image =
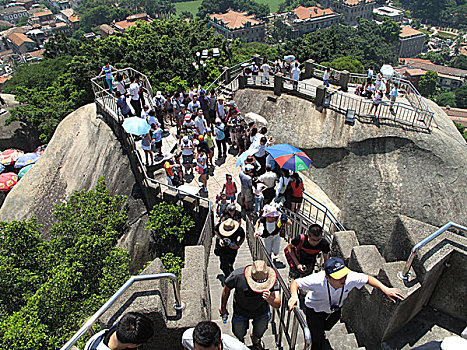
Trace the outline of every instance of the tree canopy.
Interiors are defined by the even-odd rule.
[[[424,96],[427,97],[433,96],[435,92],[438,79],[438,74],[433,71],[429,71],[423,75],[419,80],[418,85],[420,93]]]
[[[359,61],[366,67],[371,66],[380,66],[384,64],[394,64],[398,61],[395,48],[398,41],[398,24],[391,20],[387,20],[381,25],[365,20],[360,20],[358,28],[346,26],[334,26],[317,31],[309,33],[300,38],[289,40],[284,47],[284,50],[294,55],[301,61],[311,58],[318,62],[329,62],[339,58],[349,56]]]
[[[125,251],[115,247],[118,236],[122,234],[127,220],[126,198],[119,196],[111,196],[105,186],[104,180],[100,179],[94,190],[75,192],[66,203],[57,206],[54,215],[56,220],[51,229],[51,240],[45,240],[35,219],[8,222],[0,222],[0,303],[0,348],[5,349],[30,350],[56,348],[58,344],[63,344],[88,316],[96,311],[128,278],[129,254]]]
[[[263,18],[270,14],[270,9],[268,5],[259,3],[253,0],[203,0],[198,10],[198,16],[204,18],[207,14],[218,13],[225,13],[229,9],[243,12],[244,11],[254,15],[259,18]]]

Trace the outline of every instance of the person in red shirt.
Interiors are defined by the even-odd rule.
[[[292,176],[293,181],[289,183],[290,186],[292,191],[291,196],[291,210],[294,212],[298,212],[300,209],[303,198],[304,186],[303,181],[298,174],[299,173],[294,173]]]

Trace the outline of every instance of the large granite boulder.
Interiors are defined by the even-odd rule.
[[[58,126],[42,157],[8,194],[5,201],[0,209],[0,221],[20,220],[34,216],[43,227],[43,232],[46,234],[54,219],[52,214],[56,204],[66,201],[74,191],[94,189],[99,178],[104,177],[107,187],[112,195],[128,195],[129,213],[129,221],[134,223],[120,240],[119,245],[127,249],[132,257],[132,270],[139,268],[154,257],[150,250],[153,245],[149,234],[144,231],[144,224],[147,219],[147,212],[133,175],[128,158],[114,134],[107,124],[96,113],[95,104],[89,104],[78,109],[66,117]]]
[[[430,131],[419,130],[392,122],[383,122],[378,126],[367,120],[356,121],[355,126],[344,125],[344,116],[328,109],[318,112],[312,102],[285,94],[276,99],[267,99],[273,92],[245,89],[236,92],[235,100],[242,113],[254,112],[266,117],[271,134],[277,143],[288,142],[306,151],[312,157],[313,165],[308,174],[324,191],[341,210],[341,218],[346,228],[356,231],[360,244],[374,244],[382,251],[392,231],[398,215],[402,214],[436,226],[452,221],[467,224],[467,161],[466,157],[467,145],[449,118],[436,104],[427,100],[436,114]]]

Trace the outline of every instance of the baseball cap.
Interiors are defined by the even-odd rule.
[[[212,131],[211,128],[208,127],[206,130],[206,132],[211,132]]]
[[[335,257],[326,261],[324,265],[324,269],[326,274],[327,275],[334,279],[340,279],[346,276],[351,270],[347,267],[346,267],[344,262],[341,258],[337,258]]]
[[[186,107],[185,104],[180,104],[180,107]]]
[[[221,122],[220,118],[216,118],[215,121],[215,123],[221,123]]]

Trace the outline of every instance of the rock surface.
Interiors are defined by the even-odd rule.
[[[59,125],[45,152],[41,158],[10,192],[0,210],[0,221],[19,220],[35,216],[43,227],[43,232],[47,232],[54,219],[52,215],[55,205],[67,200],[74,191],[94,189],[99,178],[104,176],[109,192],[114,195],[127,195],[129,206],[129,222],[134,222],[128,233],[120,239],[120,245],[129,250],[132,258],[138,257],[140,252],[145,251],[144,257],[138,258],[132,269],[145,264],[150,258],[146,248],[140,247],[149,245],[148,239],[143,230],[145,220],[147,220],[146,208],[138,195],[137,186],[127,157],[112,131],[108,126],[96,113],[95,104],[89,104],[78,109],[65,118]],[[138,247],[134,247],[132,242],[142,236]]]
[[[268,121],[268,128],[277,143],[287,142],[306,151],[313,160],[313,165],[308,174],[341,210],[341,220],[346,228],[356,231],[360,244],[375,244],[381,252],[391,233],[398,214],[403,214],[439,227],[448,221],[465,224],[467,220],[467,161],[465,157],[467,145],[447,115],[434,102],[428,101],[436,115],[430,132],[410,128],[391,122],[382,122],[379,127],[366,120],[356,121],[355,126],[344,125],[344,115],[329,110],[317,111],[312,102],[284,94],[275,102],[266,100],[273,92],[245,89],[236,92],[235,100],[242,113],[253,112],[264,116]]]
[[[28,152],[33,150],[40,144],[36,130],[29,129],[26,124],[21,122],[15,121],[6,126],[5,127],[5,122],[10,115],[9,110],[20,104],[15,100],[15,96],[10,94],[1,94],[1,96],[7,104],[1,107],[1,108],[7,111],[0,115],[0,151],[9,148],[17,148]]]

